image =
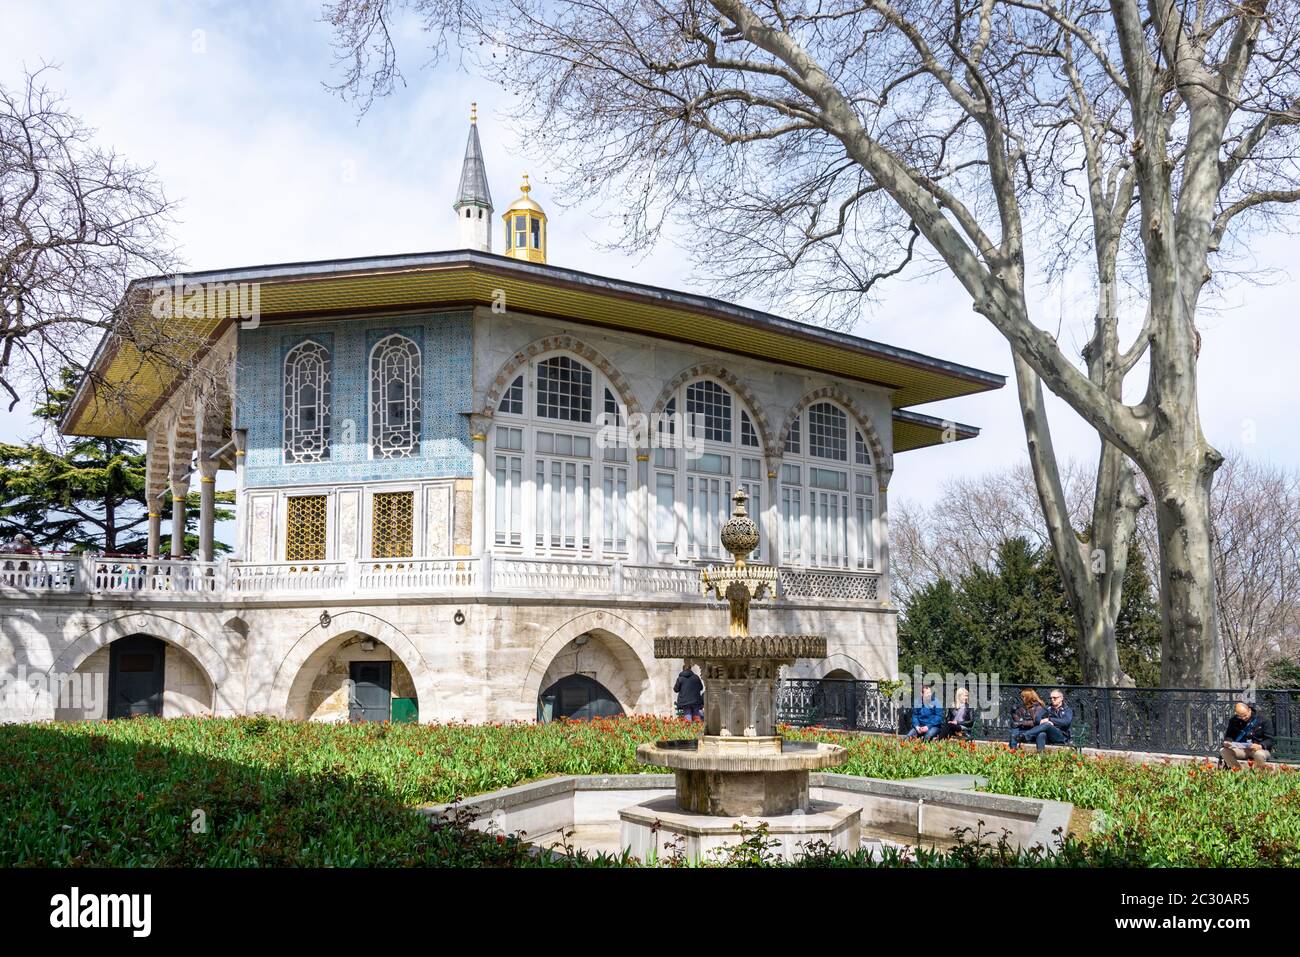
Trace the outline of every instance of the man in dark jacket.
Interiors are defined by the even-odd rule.
[[[1241,768],[1240,762],[1245,759],[1255,768],[1265,767],[1270,757],[1270,753],[1274,745],[1274,729],[1271,719],[1252,705],[1239,701],[1234,706],[1234,712],[1224,730],[1224,745],[1221,751],[1221,757],[1227,767],[1233,769]]]
[[[700,677],[689,667],[684,665],[674,685],[673,689],[677,696],[676,702],[679,713],[690,720],[702,720],[703,692],[703,683]]]
[[[1035,742],[1037,751],[1042,752],[1047,744],[1059,745],[1069,742],[1073,718],[1072,709],[1066,702],[1061,689],[1054,689],[1049,696],[1049,705],[1036,727],[1023,734],[1022,740]]]

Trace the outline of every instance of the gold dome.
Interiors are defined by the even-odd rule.
[[[528,174],[524,173],[521,188],[521,195],[509,205],[502,216],[505,232],[505,255],[526,261],[546,263],[547,235],[547,215],[541,206],[529,196],[531,189]]]

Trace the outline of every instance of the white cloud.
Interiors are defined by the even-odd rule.
[[[12,85],[25,65],[61,64],[55,83],[67,91],[69,108],[100,131],[100,138],[136,162],[154,163],[171,196],[184,201],[176,233],[191,269],[452,248],[457,241],[450,206],[457,185],[471,99],[479,102],[480,126],[495,200],[500,208],[514,198],[522,171],[531,172],[537,198],[547,203],[546,168],[534,165],[501,116],[507,104],[498,88],[453,69],[420,70],[420,37],[406,47],[403,62],[410,86],[377,104],[358,125],[353,109],[323,88],[333,78],[329,37],[316,0],[240,6],[200,2],[159,5],[124,2],[113,4],[10,0],[0,47],[0,78]],[[1300,462],[1300,446],[1290,421],[1297,394],[1293,366],[1295,305],[1292,285],[1238,288],[1227,298],[1235,307],[1205,322],[1200,402],[1209,439],[1222,447],[1241,445],[1253,422],[1252,454],[1295,466]],[[1011,373],[1007,344],[974,312],[957,284],[943,275],[893,284],[862,335],[979,367]],[[999,392],[936,404],[919,410],[979,425],[985,430],[978,440],[899,456],[893,490],[896,498],[929,499],[946,477],[1000,466],[1025,454],[1013,384]],[[552,212],[553,263],[681,289],[688,273],[681,252],[668,246],[636,259],[592,248],[591,237],[610,237],[595,205]],[[1067,407],[1050,399],[1058,450],[1081,459],[1095,456],[1096,437]],[[1284,268],[1300,251],[1295,239],[1269,238],[1266,263]],[[0,429],[0,439],[30,435],[30,419],[10,415]],[[1077,319],[1063,330],[1062,344],[1076,349],[1082,340]],[[1058,307],[1040,303],[1044,315],[1057,317]]]

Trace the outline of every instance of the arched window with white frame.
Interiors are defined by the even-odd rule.
[[[307,340],[295,346],[287,353],[284,363],[283,440],[284,461],[289,464],[328,461],[330,449],[332,372],[330,351],[318,342]]]
[[[421,413],[422,367],[420,349],[413,341],[398,333],[382,338],[372,349],[370,359],[369,421],[371,458],[388,459],[411,457],[419,454],[421,435]]]
[[[796,566],[866,570],[875,569],[875,476],[870,451],[862,428],[844,408],[833,401],[819,401],[809,404],[792,423],[786,439],[780,475],[779,512],[781,563]]]
[[[496,408],[489,463],[493,484],[491,520],[494,546],[499,551],[559,557],[627,556],[629,550],[629,498],[631,483],[628,448],[618,439],[618,429],[625,425],[625,407],[613,386],[599,370],[564,352],[536,358],[511,380]]]
[[[752,414],[729,387],[714,378],[705,377],[683,384],[668,400],[656,426],[658,431],[653,454],[651,483],[655,512],[650,526],[659,560],[710,560],[725,558],[719,532],[734,508],[732,500],[736,488],[744,488],[749,497],[748,512],[759,523],[765,504],[763,492],[765,470],[762,444]],[[762,560],[768,549],[763,540],[751,560]]]

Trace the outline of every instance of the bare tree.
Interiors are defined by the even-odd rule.
[[[1052,544],[1040,507],[1034,475],[1027,461],[1011,467],[945,481],[934,501],[927,506],[899,498],[890,504],[890,556],[894,584],[905,602],[908,594],[942,577],[955,581],[975,568],[989,568],[1000,546],[1008,539],[1022,537],[1038,548],[1050,548]],[[1066,460],[1061,469],[1069,527],[1079,530],[1087,526],[1093,494],[1091,476],[1077,463]]]
[[[33,384],[46,394],[60,385],[59,375],[65,368],[84,369],[91,351],[104,335],[131,342],[139,363],[174,362],[191,351],[185,348],[186,324],[159,322],[147,308],[123,310],[123,294],[134,279],[171,272],[175,259],[167,234],[172,209],[149,168],[131,165],[116,153],[93,144],[93,133],[65,110],[62,100],[46,86],[44,69],[28,74],[20,91],[0,87],[0,382],[12,409]],[[123,386],[100,382],[96,394],[100,402],[124,402]]]
[[[1108,442],[1098,475],[1103,556],[1114,556],[1139,504],[1123,473],[1125,455],[1149,480],[1158,528],[1164,685],[1217,685],[1222,662],[1212,569],[1210,488],[1221,457],[1202,434],[1197,398],[1197,309],[1234,228],[1248,216],[1269,216],[1300,198],[1294,139],[1300,119],[1300,5],[1266,0],[955,0],[460,0],[341,0],[326,9],[346,71],[342,89],[366,104],[400,79],[388,24],[401,8],[412,12],[445,50],[451,36],[507,86],[522,94],[537,146],[562,166],[571,197],[612,188],[633,243],[652,243],[670,217],[682,213],[697,251],[736,288],[770,292],[830,315],[850,316],[914,257],[950,272],[1012,348],[1040,494],[1063,571],[1090,575],[1075,596],[1087,604],[1115,589],[1066,538],[1039,382],[1062,398]],[[1096,331],[1081,369],[1030,313],[1030,285],[1078,258],[1091,261],[1098,292]],[[1140,301],[1136,335],[1128,346],[1118,340],[1117,284],[1122,273]],[[1139,401],[1125,401],[1122,379],[1141,357],[1147,385]]]

